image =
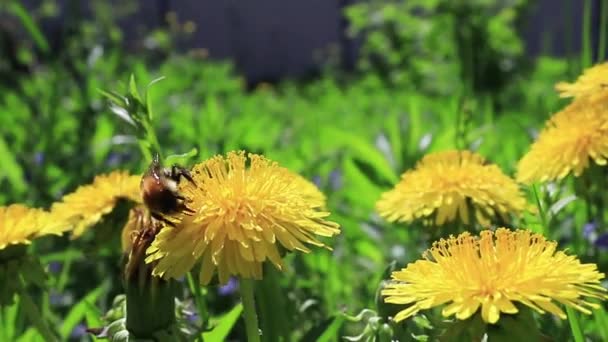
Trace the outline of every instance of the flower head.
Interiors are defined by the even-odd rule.
[[[141,203],[140,186],[141,176],[135,175],[131,175],[124,171],[115,171],[109,174],[99,175],[93,180],[92,184],[82,186],[72,193],[64,196],[61,202],[55,203],[51,209],[51,214],[60,221],[67,222],[66,229],[73,228],[73,235],[76,237],[81,235],[88,228],[99,222],[103,216],[111,212],[114,208],[120,199],[126,199],[137,203]]]
[[[391,190],[383,194],[376,207],[381,216],[390,221],[410,221],[435,215],[435,224],[440,225],[455,220],[457,216],[466,224],[470,221],[469,213],[471,208],[477,221],[483,225],[489,225],[491,218],[497,215],[504,217],[509,213],[519,213],[526,208],[526,202],[516,183],[502,172],[497,166],[485,164],[484,159],[477,154],[467,151],[459,151],[453,150],[426,155],[417,165],[415,169],[404,173],[400,182]]]
[[[588,104],[586,100],[577,100],[556,114],[550,119],[538,138],[532,145],[529,152],[518,162],[517,180],[524,183],[540,182],[560,180],[572,172],[576,176],[580,176],[589,165],[591,160],[600,165],[605,165],[608,154],[608,110],[598,105]]]
[[[10,245],[23,244],[30,244],[31,240],[42,235],[53,234],[61,234],[61,227],[59,223],[51,219],[49,213],[40,209],[30,208],[20,204],[14,204],[12,205],[0,207],[0,251]]]
[[[597,304],[588,302],[586,297],[608,299],[607,290],[599,285],[605,274],[599,273],[595,264],[581,264],[577,258],[556,250],[556,242],[546,241],[542,235],[525,230],[513,231],[500,227],[496,232],[482,231],[479,237],[471,236],[468,232],[436,242],[424,253],[423,258],[392,274],[393,281],[382,292],[386,303],[412,304],[396,315],[395,320],[400,321],[414,315],[421,310],[447,304],[442,313],[445,317],[453,315],[462,320],[469,318],[481,307],[481,317],[487,323],[497,323],[501,313],[512,314],[519,312],[514,301],[528,306],[541,313],[550,312],[563,319],[567,316],[555,302],[570,306],[584,313],[590,314],[590,308],[598,308]]]
[[[180,183],[180,190],[187,199],[189,207],[196,212],[192,216],[184,215],[176,227],[167,226],[158,234],[148,252],[147,262],[157,262],[153,274],[169,278],[177,278],[189,271],[197,261],[201,261],[200,284],[208,284],[217,268],[220,283],[225,284],[231,275],[239,275],[246,278],[262,278],[262,262],[269,260],[278,268],[282,269],[281,248],[309,252],[307,245],[324,246],[315,236],[332,236],[339,233],[339,225],[324,219],[330,214],[322,210],[325,202],[323,194],[312,184],[300,176],[259,155],[231,152],[225,157],[217,156],[195,166],[191,173],[197,186],[184,182]]]
[[[608,91],[608,82],[606,81],[608,78],[608,63],[604,63],[596,65],[585,70],[574,83],[560,82],[555,86],[556,90],[560,93],[560,97],[573,97],[577,99],[583,98],[587,98],[591,100],[607,99]]]

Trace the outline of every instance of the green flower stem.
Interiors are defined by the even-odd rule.
[[[567,314],[572,334],[573,337],[575,342],[584,342],[585,340],[584,335],[579,322],[576,312],[571,307],[567,306],[566,307]]]
[[[257,315],[255,306],[254,293],[254,281],[250,279],[241,278],[239,284],[243,303],[245,324],[246,324],[247,338],[248,342],[260,342],[260,336],[259,332]]]

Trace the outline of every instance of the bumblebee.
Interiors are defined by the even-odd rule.
[[[147,171],[142,178],[140,185],[142,198],[152,217],[173,226],[176,224],[167,217],[179,213],[190,215],[195,211],[187,206],[185,197],[179,193],[178,186],[182,177],[196,185],[189,171],[181,166],[175,164],[168,168],[163,167],[160,162],[158,154],[156,154]]]

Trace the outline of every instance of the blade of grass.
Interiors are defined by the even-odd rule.
[[[10,341],[14,339],[16,334],[17,320],[19,303],[19,299],[17,297],[15,301],[12,305],[0,308],[0,328],[1,336],[3,341]]]
[[[536,185],[533,185],[532,187],[536,203],[539,213],[543,230],[542,233],[543,236],[548,236],[546,235],[547,229],[547,220],[546,213],[541,203],[539,195],[537,191]]]
[[[8,9],[12,14],[18,17],[26,30],[31,36],[38,47],[46,54],[49,50],[49,46],[47,41],[43,34],[39,28],[36,24],[34,20],[28,13],[27,9],[17,1],[14,1],[9,4]]]
[[[72,308],[68,313],[61,327],[59,328],[61,337],[65,340],[76,326],[84,319],[90,315],[91,307],[95,306],[91,304],[96,302],[100,297],[103,294],[108,290],[109,283],[105,282],[98,287],[89,292],[82,300],[72,307]]]
[[[22,290],[19,295],[20,295],[22,306],[29,319],[36,328],[39,334],[43,336],[44,340],[49,341],[56,341],[57,339],[45,320],[43,318],[39,310],[33,300],[26,291]]]
[[[224,341],[241,315],[243,308],[242,304],[238,304],[226,314],[222,316],[219,320],[219,324],[212,330],[208,332],[203,333],[203,337],[205,341]]]
[[[585,340],[583,332],[580,325],[580,322],[575,311],[571,307],[567,306],[566,309],[570,327],[572,332],[573,337],[575,342],[584,342]]]

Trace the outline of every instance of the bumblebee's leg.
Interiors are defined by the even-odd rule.
[[[194,185],[196,185],[189,171],[186,169],[176,164],[173,164],[171,168],[171,178],[177,180],[181,177],[185,177],[188,181]]]
[[[176,226],[175,222],[172,222],[162,215],[154,212],[151,212],[151,216],[158,221],[162,222],[172,227],[174,227]]]

